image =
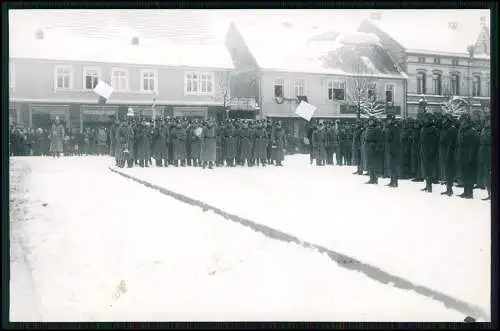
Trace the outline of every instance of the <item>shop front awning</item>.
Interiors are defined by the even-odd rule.
[[[201,117],[206,118],[208,111],[208,107],[188,106],[182,107],[184,106],[179,106],[177,107],[173,107],[173,113],[174,117]]]

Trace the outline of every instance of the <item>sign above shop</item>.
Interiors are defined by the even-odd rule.
[[[242,97],[238,98],[231,98],[229,106],[231,110],[240,110],[253,111],[259,109],[255,98],[253,97]]]

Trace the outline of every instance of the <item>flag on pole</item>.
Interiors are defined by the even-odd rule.
[[[310,121],[313,115],[317,108],[317,107],[314,106],[304,101],[301,101],[297,108],[296,107],[295,113],[299,116],[307,120],[308,121]]]
[[[97,84],[93,90],[99,97],[98,103],[101,104],[105,104],[110,97],[113,91],[113,89],[110,85],[106,83],[101,80],[99,80]]]

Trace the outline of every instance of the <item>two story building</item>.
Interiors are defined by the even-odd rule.
[[[233,68],[231,59],[223,43],[187,43],[173,42],[167,39],[150,39],[132,35],[127,38],[112,38],[90,33],[84,35],[58,28],[43,29],[34,25],[9,31],[9,121],[36,127],[46,127],[57,115],[64,121],[68,129],[81,130],[86,126],[109,124],[118,111],[125,112],[131,106],[137,114],[152,117],[154,103],[156,115],[178,117],[223,118],[226,114],[226,104],[229,97],[229,85],[230,73]],[[112,85],[115,90],[105,105],[99,104],[97,95],[92,91],[100,79]]]
[[[253,26],[231,24],[226,37],[226,45],[233,60],[235,71],[231,80],[231,96],[255,97],[258,106],[255,112],[255,117],[279,118],[285,126],[288,133],[296,137],[303,136],[306,121],[296,115],[295,111],[300,100],[305,100],[318,108],[312,118],[321,119],[354,119],[358,116],[359,102],[366,97],[365,93],[382,103],[382,107],[390,106],[392,111],[398,115],[405,114],[406,95],[405,86],[406,75],[399,71],[381,46],[376,36],[360,33],[341,34],[334,31],[321,32],[313,28],[309,30],[305,27],[296,27],[292,24],[279,22],[266,25],[260,23]]]
[[[408,73],[408,111],[410,116],[415,116],[419,108],[418,104],[421,99],[425,99],[427,103],[427,108],[432,111],[441,111],[441,105],[454,96],[465,98],[472,107],[473,113],[489,111],[490,87],[490,38],[487,23],[488,13],[476,10],[450,11],[427,11],[424,21],[407,13],[396,15],[383,14],[366,20],[361,23],[358,31],[376,34],[400,68]]]

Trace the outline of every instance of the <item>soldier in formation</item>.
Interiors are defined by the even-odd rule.
[[[453,196],[453,186],[463,186],[464,190],[459,196],[468,199],[472,199],[474,188],[484,188],[488,190],[488,196],[485,200],[490,199],[491,167],[491,127],[489,118],[481,120],[473,120],[469,114],[459,116],[446,113],[441,114],[425,112],[415,119],[396,120],[394,116],[389,113],[385,121],[372,116],[367,120],[358,120],[352,133],[352,159],[357,168],[354,174],[367,174],[371,177],[367,183],[376,185],[379,177],[390,179],[388,187],[398,187],[398,178],[409,179],[416,182],[425,181],[425,186],[422,191],[432,193],[434,184],[445,184],[445,190],[440,194],[448,196]]]
[[[136,165],[140,167],[149,167],[152,158],[156,167],[199,167],[211,169],[215,167],[258,166],[265,166],[271,164],[281,167],[285,158],[287,143],[287,135],[280,122],[273,123],[263,120],[226,120],[218,125],[212,120],[197,120],[161,118],[151,123],[135,116],[133,111],[129,110],[126,119],[113,125],[111,129],[113,136],[110,143],[115,159],[115,164],[119,167],[132,167]]]

